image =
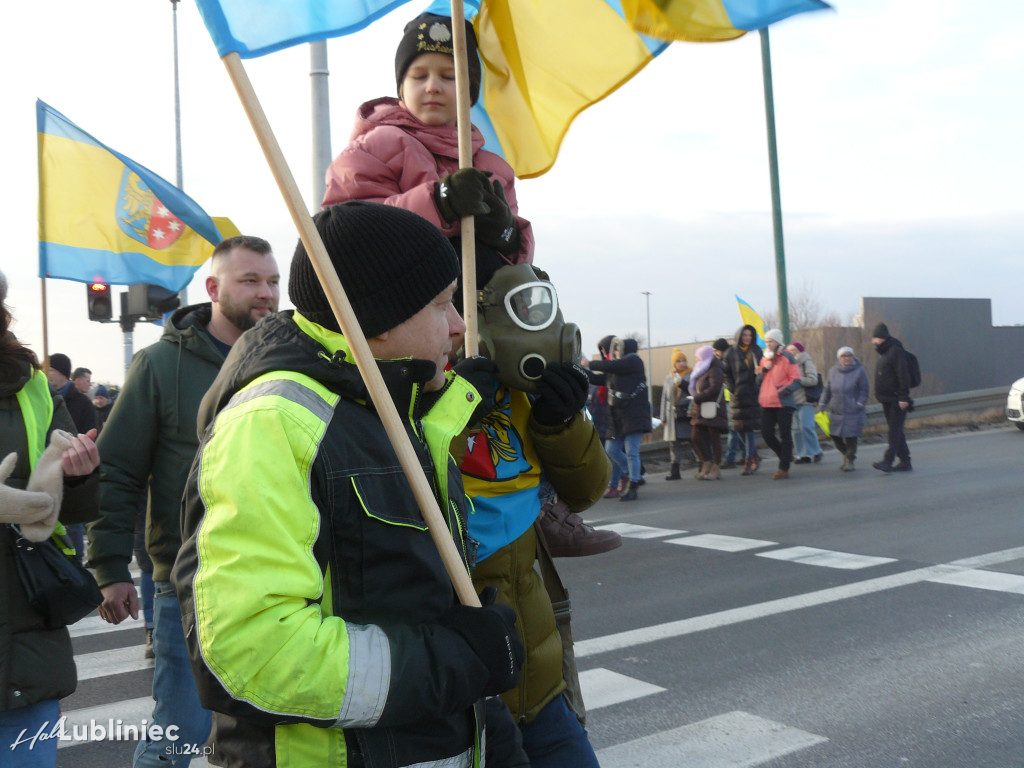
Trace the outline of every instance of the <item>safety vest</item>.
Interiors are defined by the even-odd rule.
[[[30,468],[34,469],[35,465],[45,448],[47,431],[52,420],[54,410],[52,397],[46,375],[40,370],[35,370],[29,380],[16,395],[25,426],[29,453]]]

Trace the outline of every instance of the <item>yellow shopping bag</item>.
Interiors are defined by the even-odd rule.
[[[826,437],[830,437],[830,421],[828,411],[822,411],[815,414],[815,421],[818,426]]]

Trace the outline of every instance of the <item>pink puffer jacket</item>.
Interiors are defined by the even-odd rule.
[[[409,209],[432,222],[448,237],[459,235],[460,223],[447,223],[437,210],[434,200],[434,184],[441,178],[459,169],[457,128],[453,126],[426,126],[394,98],[384,97],[367,102],[359,108],[349,144],[332,163],[327,172],[324,207],[356,198]],[[533,263],[534,239],[530,222],[519,216],[512,168],[499,156],[483,149],[483,136],[475,127],[472,132],[473,164],[502,182],[506,199],[519,227],[520,248],[513,263]]]

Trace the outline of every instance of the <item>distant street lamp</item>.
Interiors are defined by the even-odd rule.
[[[652,386],[653,382],[652,365],[652,354],[651,350],[652,344],[651,337],[650,314],[650,300],[651,292],[647,291],[641,291],[641,294],[645,296],[646,304],[646,314],[648,353],[647,377],[648,381],[648,399],[653,413],[653,391]]]

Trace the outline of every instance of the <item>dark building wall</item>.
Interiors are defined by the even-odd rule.
[[[840,346],[851,346],[867,369],[873,392],[874,371],[877,355],[871,342],[871,333],[876,323],[885,322],[890,332],[918,357],[922,372],[922,386],[912,391],[915,397],[1006,386],[1024,375],[1024,326],[992,326],[991,300],[987,299],[910,298],[864,297],[862,301],[862,327],[830,327],[793,331],[791,340],[801,341],[823,375],[836,363],[836,352]],[[687,355],[691,365],[696,362],[695,349],[713,340],[655,347],[652,351],[655,387],[661,385],[669,371],[671,350],[678,345]],[[647,351],[643,348],[639,353],[647,365]],[[724,335],[732,343],[734,334]]]

